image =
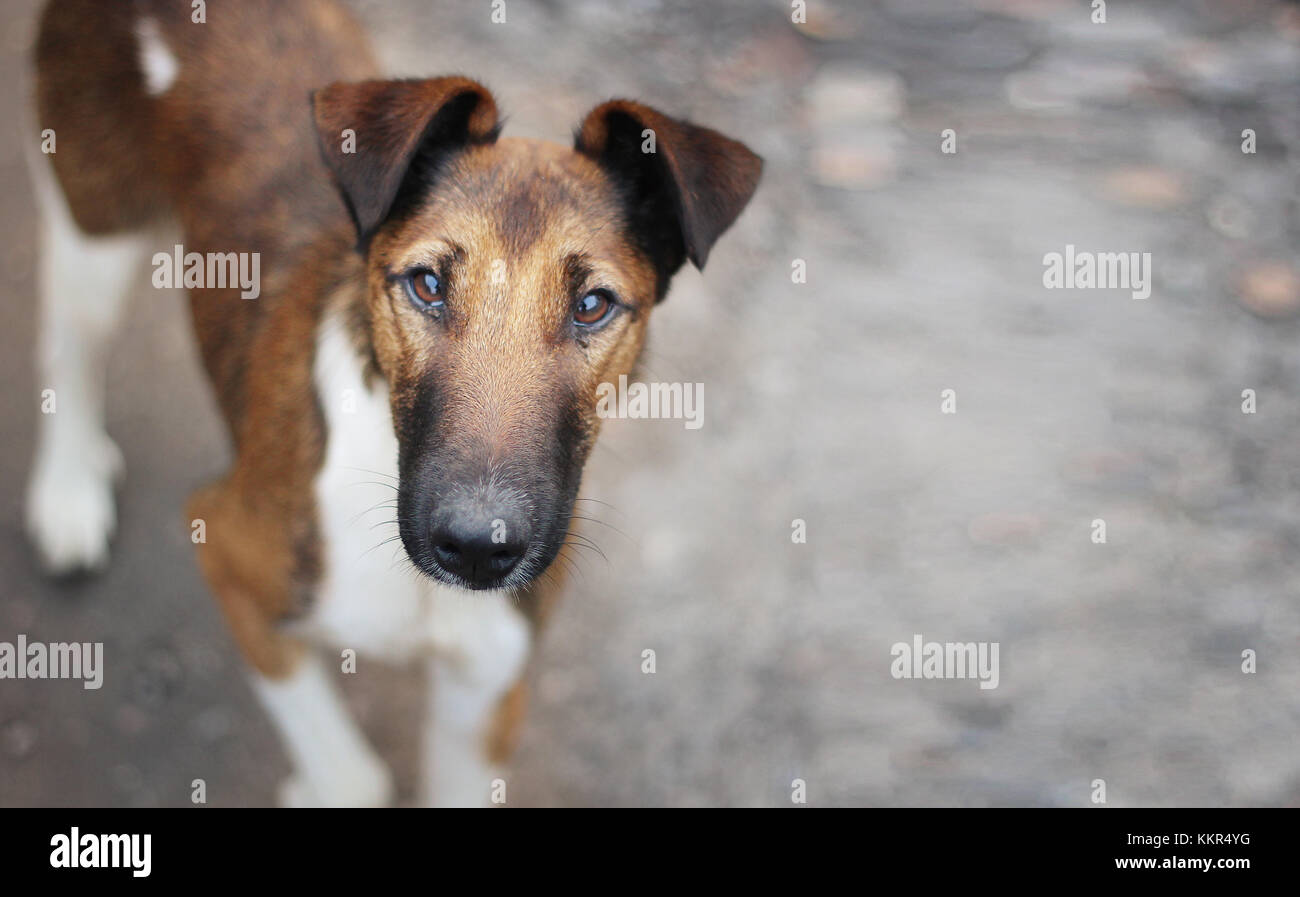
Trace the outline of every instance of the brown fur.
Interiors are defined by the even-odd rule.
[[[189,5],[143,0],[106,14],[100,0],[62,0],[46,7],[36,51],[38,121],[58,134],[54,167],[79,225],[88,233],[109,233],[176,217],[188,252],[260,252],[263,295],[244,301],[235,289],[205,289],[190,294],[194,328],[235,452],[229,473],[191,498],[187,514],[207,521],[198,559],[246,658],[272,678],[291,672],[300,648],[278,625],[307,608],[321,567],[312,486],[328,439],[311,376],[316,332],[327,302],[341,303],[361,351],[389,386],[395,420],[417,420],[419,387],[432,378],[446,385],[441,424],[468,456],[503,458],[528,450],[538,428],[568,416],[585,422],[574,452],[583,461],[599,426],[594,410],[596,385],[630,371],[643,346],[648,315],[684,255],[702,266],[712,243],[739,213],[757,183],[760,161],[739,143],[624,100],[601,105],[582,123],[575,150],[535,141],[498,139],[496,105],[484,87],[461,77],[382,82],[352,17],[326,0],[231,1],[212,5],[206,25],[192,24]],[[149,13],[181,65],[177,81],[160,97],[145,96],[132,25],[136,12]],[[396,273],[448,259],[453,293],[444,327],[435,327],[402,296]],[[569,317],[574,296],[598,286],[614,289],[629,309],[600,333],[574,340]],[[522,684],[504,700],[489,740],[496,755],[510,743],[524,704]],[[642,221],[627,196],[637,189],[670,202],[655,212],[671,221]],[[645,160],[629,152],[627,135],[654,128],[660,156]],[[525,589],[525,606],[537,621],[554,600],[539,580]],[[411,180],[432,146],[442,152],[413,188]],[[356,131],[357,153],[340,152],[343,130]]]

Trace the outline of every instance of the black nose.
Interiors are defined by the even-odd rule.
[[[466,581],[473,588],[487,588],[496,585],[516,566],[527,550],[531,538],[526,516],[513,507],[477,503],[472,507],[443,507],[434,512],[430,520],[429,543],[435,559],[442,568]]]

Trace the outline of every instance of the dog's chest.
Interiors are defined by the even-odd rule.
[[[397,530],[397,442],[393,430],[386,389],[381,382],[368,388],[362,377],[362,365],[339,318],[330,315],[322,323],[318,337],[314,376],[328,431],[325,462],[314,483],[323,571],[307,627],[312,634],[339,647],[401,660],[426,647],[431,609],[440,587],[415,573],[405,555]]]

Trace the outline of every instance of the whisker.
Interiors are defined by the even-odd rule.
[[[383,540],[365,551],[360,557],[364,557],[373,551],[383,546],[401,538],[400,533]]]
[[[593,540],[581,534],[570,532],[567,537],[580,540],[571,544],[592,550],[601,556],[608,565],[609,562],[608,558],[598,544]]]
[[[396,510],[396,501],[389,499],[385,499],[358,513],[347,521],[349,526],[356,523],[362,517],[383,507],[388,507]]]
[[[575,499],[575,502],[590,502],[600,504],[609,508],[622,516],[627,516],[615,506],[608,502],[593,498],[580,497]]]
[[[574,559],[564,553],[562,545],[561,550],[556,556],[556,561],[563,561],[566,565],[566,570],[577,575],[581,579],[585,582],[585,576]]]
[[[392,489],[397,490],[397,486],[393,483],[377,481],[363,481],[359,480],[345,484],[348,486],[359,486],[366,485],[379,486]]]
[[[356,467],[345,467],[343,469],[366,473],[377,476],[386,478],[394,482],[400,482],[399,476],[379,471]]]
[[[581,515],[574,515],[570,514],[567,519],[574,520],[574,519],[587,521],[607,527],[622,536],[634,545],[638,545],[637,541],[619,528],[598,519]]]
[[[584,545],[580,543],[575,543],[565,542],[563,547],[582,548],[594,552],[602,557],[608,567],[609,564],[608,559],[596,548],[592,546]]]

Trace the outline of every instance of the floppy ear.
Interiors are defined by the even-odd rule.
[[[446,154],[474,143],[490,143],[496,139],[498,127],[497,109],[491,94],[479,83],[459,76],[420,80],[396,80],[335,83],[312,93],[315,126],[324,159],[334,176],[356,226],[362,246],[390,214],[409,174],[425,170]]]
[[[623,193],[634,232],[648,250],[665,281],[682,265],[685,256],[701,269],[715,241],[736,219],[757,188],[763,161],[741,143],[708,128],[671,118],[640,103],[615,99],[594,108],[576,132],[575,149],[599,162]]]

